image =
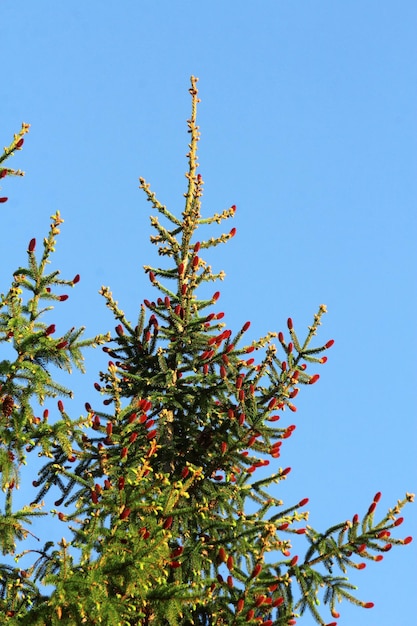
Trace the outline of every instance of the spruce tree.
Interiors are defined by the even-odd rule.
[[[187,183],[184,211],[177,216],[160,202],[142,177],[139,183],[153,209],[151,239],[161,258],[160,267],[145,266],[152,295],[144,300],[135,322],[128,320],[107,286],[100,290],[117,324],[113,335],[83,338],[83,329],[70,328],[63,336],[55,337],[54,306],[68,297],[61,289],[75,286],[80,278],[62,279],[58,270],[49,270],[62,218],[56,213],[41,247],[33,238],[28,245],[26,265],[14,271],[11,287],[0,299],[0,339],[14,357],[1,360],[0,468],[4,499],[0,515],[0,543],[4,555],[13,555],[16,565],[0,565],[0,609],[5,623],[13,625],[103,624],[126,626],[205,626],[234,625],[288,626],[302,622],[302,614],[309,611],[320,625],[336,624],[341,599],[369,609],[373,603],[360,601],[347,575],[350,568],[363,569],[367,560],[380,561],[392,546],[410,543],[411,537],[397,538],[403,506],[414,498],[409,493],[384,515],[378,512],[379,492],[361,518],[357,515],[321,532],[308,525],[307,501],[284,503],[280,498],[280,483],[289,478],[291,467],[279,467],[280,450],[295,429],[292,420],[298,390],[318,382],[317,367],[324,362],[334,340],[317,343],[316,336],[327,308],[321,304],[302,340],[289,317],[286,332],[270,332],[254,342],[245,340],[250,323],[231,330],[218,306],[220,292],[210,285],[224,277],[222,272],[215,274],[204,258],[206,250],[224,244],[236,234],[233,226],[219,236],[211,236],[210,227],[235,217],[234,206],[208,217],[202,217],[203,178],[198,172],[197,79],[192,76]],[[54,368],[83,370],[83,350],[101,345],[109,360],[94,386],[97,394],[80,418],[69,414],[63,400],[73,392],[53,379]],[[22,467],[31,455],[41,456],[44,465],[33,482],[31,502],[17,510],[13,503]],[[45,527],[60,523],[64,537],[58,544],[48,540],[41,549],[26,548],[32,517],[44,516]],[[26,123],[0,158],[0,178],[23,173],[5,166],[7,159],[23,146]],[[49,511],[43,502],[50,492],[56,494],[54,507]],[[305,540],[304,554],[293,552],[292,542]]]

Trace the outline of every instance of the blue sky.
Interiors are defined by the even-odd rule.
[[[141,266],[156,260],[149,242],[149,205],[138,188],[138,176],[144,176],[170,211],[181,211],[185,186],[189,75],[200,77],[200,171],[207,185],[202,211],[207,215],[236,203],[236,238],[210,258],[214,268],[227,271],[220,302],[232,329],[251,319],[251,339],[273,330],[284,330],[287,317],[292,316],[301,336],[321,302],[328,306],[320,338],[336,340],[327,364],[319,369],[320,383],[300,393],[294,436],[286,442],[280,463],[294,467],[289,480],[279,488],[288,502],[310,497],[311,525],[322,529],[366,510],[377,490],[383,493],[381,509],[390,507],[408,491],[416,491],[416,242],[417,88],[416,43],[417,6],[410,0],[290,1],[235,2],[142,1],[65,3],[16,1],[2,5],[0,31],[3,52],[1,91],[1,142],[6,145],[24,120],[32,125],[23,150],[9,164],[26,170],[25,180],[2,179],[1,194],[10,198],[2,207],[2,291],[7,290],[13,269],[25,262],[28,240],[47,234],[50,215],[59,208],[65,221],[54,261],[67,279],[80,272],[81,281],[51,319],[62,333],[72,325],[86,325],[89,337],[115,327],[98,293],[101,284],[110,286],[121,307],[134,320],[140,303],[153,294]],[[362,599],[375,602],[375,608],[368,612],[343,604],[338,626],[390,626],[415,620],[416,542],[388,553],[382,562],[352,576]],[[87,358],[87,376],[74,378],[77,394],[72,406],[78,416],[86,400],[95,401],[92,384],[106,361],[99,350]],[[415,534],[416,510],[411,505],[398,535]],[[309,626],[314,622],[306,616],[299,624]]]

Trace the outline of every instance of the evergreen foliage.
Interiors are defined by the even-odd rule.
[[[134,323],[128,321],[107,287],[100,290],[116,321],[115,335],[82,339],[83,329],[73,329],[54,339],[55,325],[46,321],[55,305],[67,297],[59,288],[75,286],[80,277],[61,279],[57,270],[47,272],[62,219],[56,213],[40,254],[33,239],[29,244],[27,266],[16,269],[9,291],[0,298],[0,341],[10,344],[16,358],[1,360],[0,468],[5,507],[0,511],[0,543],[4,555],[15,555],[16,566],[0,565],[0,608],[6,624],[35,625],[80,624],[191,626],[260,624],[264,626],[291,626],[307,610],[321,626],[338,617],[337,605],[343,598],[368,609],[373,605],[359,600],[347,576],[349,568],[363,569],[366,560],[379,561],[392,546],[411,542],[391,535],[401,523],[400,509],[414,497],[409,493],[384,515],[376,516],[379,492],[361,520],[357,515],[321,533],[308,525],[307,499],[286,505],[275,495],[292,468],[261,470],[280,457],[280,447],[296,428],[288,418],[296,409],[293,402],[300,388],[316,383],[320,375],[307,373],[307,364],[323,364],[334,340],[316,345],[316,335],[327,308],[320,306],[304,339],[300,339],[290,318],[287,334],[271,332],[251,344],[245,340],[249,322],[236,331],[228,329],[217,305],[219,291],[202,298],[200,286],[223,278],[223,273],[214,274],[202,255],[206,250],[227,242],[235,233],[235,227],[216,238],[202,238],[206,228],[234,217],[235,206],[207,218],[201,216],[202,178],[198,172],[197,80],[192,76],[187,185],[183,214],[175,215],[162,205],[143,178],[139,183],[153,209],[151,240],[164,260],[161,267],[144,267],[156,296],[145,300]],[[95,384],[97,399],[93,406],[87,403],[85,416],[75,419],[67,413],[62,398],[73,393],[52,379],[54,369],[82,368],[82,350],[100,345],[111,360]],[[41,515],[62,525],[67,537],[56,545],[49,540],[41,550],[15,551],[28,536],[32,517]],[[31,454],[42,456],[44,464],[35,482],[33,500],[18,511],[12,499],[20,481],[19,469]],[[0,158],[0,177],[23,174],[2,165],[22,145],[26,124]],[[57,410],[49,421],[47,408],[41,418],[34,416],[46,400],[58,397]],[[306,538],[305,556],[293,555],[291,541],[296,535]],[[57,496],[54,509],[47,511],[42,499],[52,490]],[[23,570],[18,562],[32,554],[32,564]],[[49,596],[42,585],[54,586]]]

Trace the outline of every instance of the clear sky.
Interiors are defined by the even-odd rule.
[[[54,262],[67,279],[80,272],[81,281],[51,318],[61,333],[71,326],[86,325],[89,337],[115,327],[98,293],[101,284],[110,286],[121,307],[134,320],[140,303],[154,294],[140,267],[156,259],[149,241],[149,206],[138,186],[138,176],[144,176],[171,211],[182,210],[185,187],[189,75],[200,77],[200,171],[207,185],[202,211],[207,215],[236,203],[236,237],[209,259],[215,268],[227,271],[220,301],[229,327],[236,329],[250,319],[252,339],[271,330],[284,330],[287,316],[292,316],[301,336],[321,303],[328,305],[320,339],[336,339],[318,385],[302,390],[294,421],[298,429],[284,445],[280,464],[294,468],[287,482],[279,487],[287,503],[310,497],[311,525],[321,529],[366,511],[376,491],[383,491],[381,510],[390,508],[407,492],[416,491],[416,320],[417,80],[416,49],[417,5],[413,0],[341,0],[179,1],[64,2],[17,0],[1,3],[0,32],[2,45],[0,142],[5,146],[24,120],[32,125],[24,147],[9,164],[26,170],[26,179],[2,179],[1,194],[10,197],[2,210],[2,291],[7,290],[13,270],[26,261],[27,241],[47,235],[49,216],[59,208],[65,221]],[[363,600],[376,602],[373,610],[363,610],[343,604],[338,626],[390,626],[415,623],[417,539],[410,546],[393,550],[382,561],[352,575]],[[107,362],[100,350],[87,358],[87,376],[74,378],[77,399],[65,406],[78,416],[86,400],[98,402],[91,385]],[[398,536],[416,535],[416,507],[410,504]],[[299,624],[311,626],[314,621],[306,616]],[[31,488],[21,492],[30,499]]]

